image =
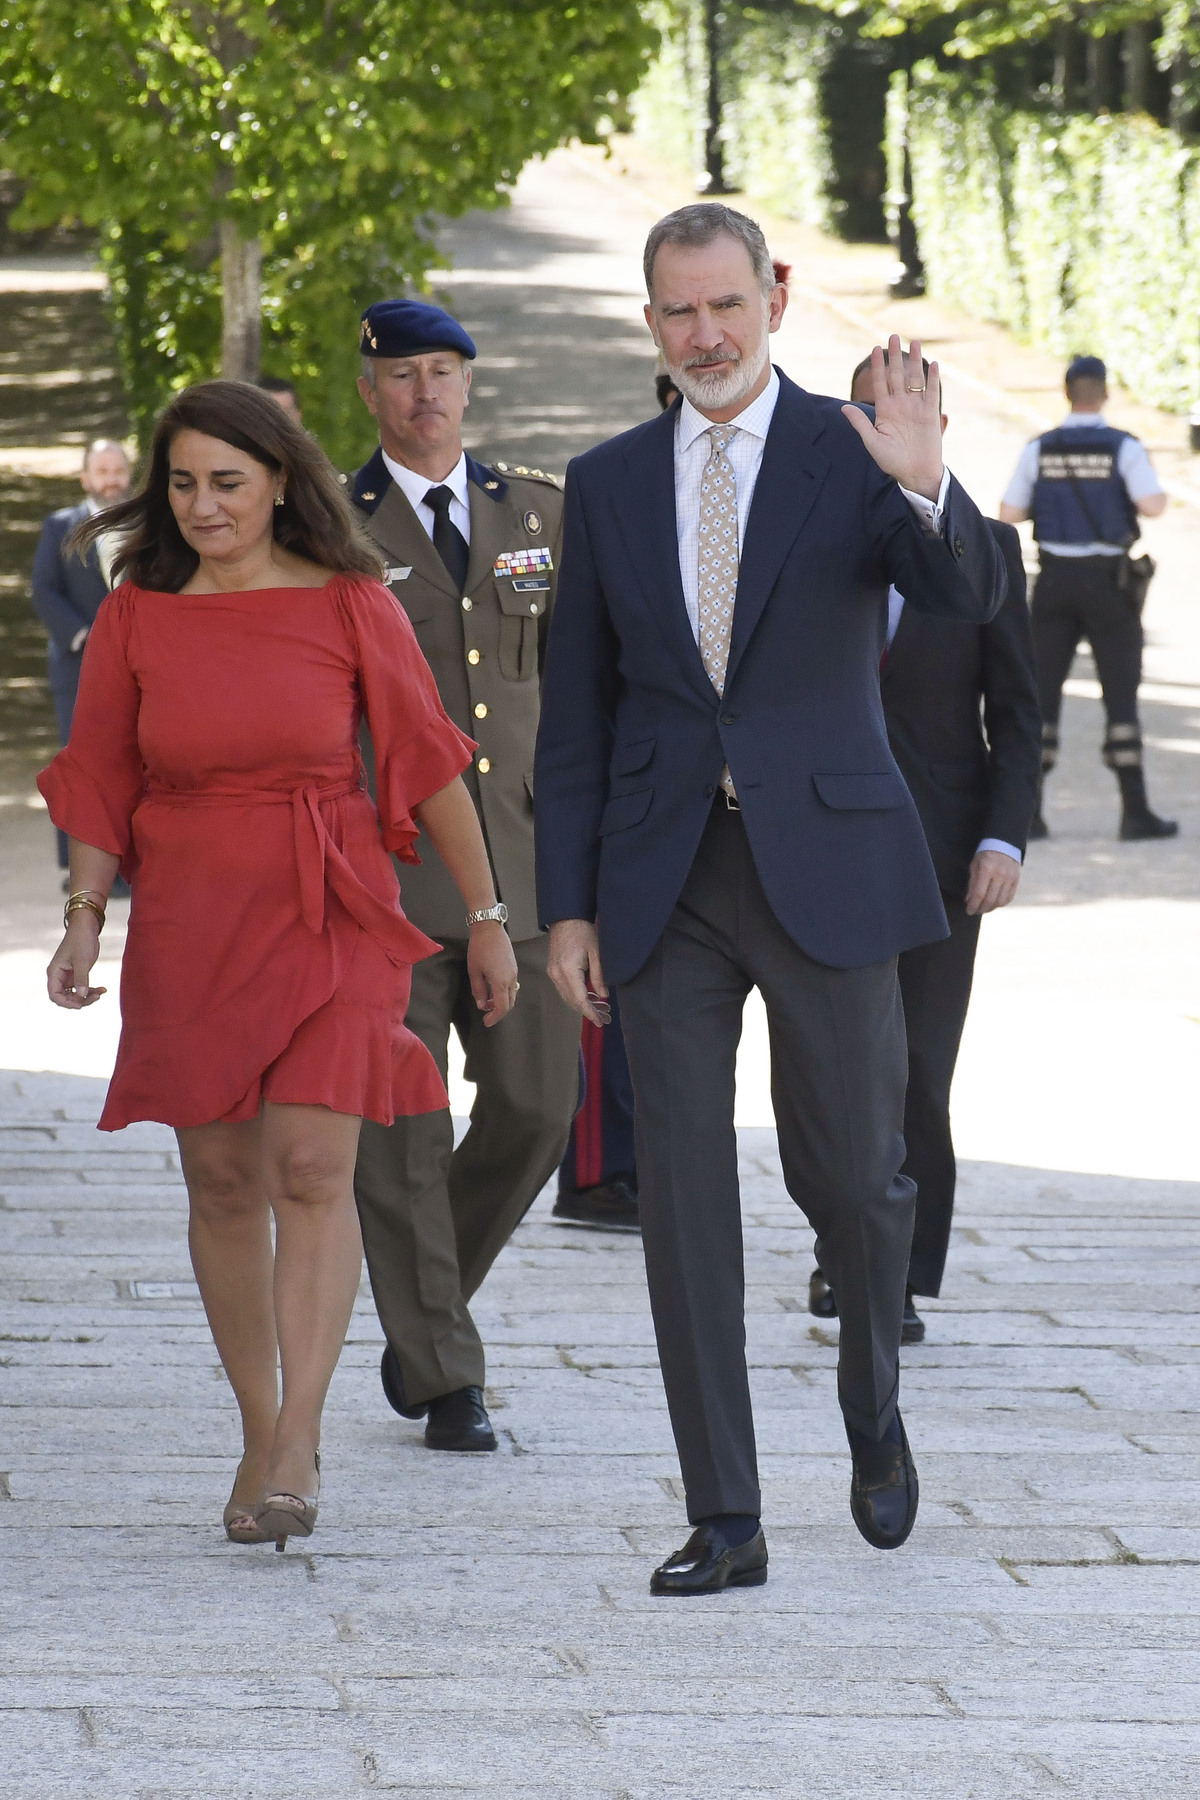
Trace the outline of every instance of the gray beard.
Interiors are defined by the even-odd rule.
[[[687,400],[700,411],[722,410],[745,398],[759,378],[768,360],[769,344],[765,337],[753,360],[744,359],[726,365],[728,372],[700,377],[692,371],[666,364],[672,380]]]

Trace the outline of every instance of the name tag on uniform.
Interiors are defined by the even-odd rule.
[[[493,572],[496,577],[526,577],[537,574],[551,572],[554,567],[550,547],[531,547],[527,549],[501,553],[494,563]]]
[[[395,582],[405,580],[411,575],[412,566],[386,566],[383,573],[384,582],[389,585]]]
[[[549,580],[542,578],[517,578],[512,581],[513,590],[518,593],[529,593],[548,592],[550,587]]]

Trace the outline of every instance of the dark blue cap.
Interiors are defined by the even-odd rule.
[[[477,352],[473,340],[456,320],[440,307],[418,300],[402,298],[376,302],[362,315],[360,327],[360,351],[365,356],[394,358],[412,356],[440,349],[450,349],[468,359],[475,359]]]
[[[1106,365],[1102,359],[1093,355],[1079,355],[1072,360],[1067,369],[1065,379],[1068,384],[1078,379],[1088,379],[1105,383],[1107,378]]]

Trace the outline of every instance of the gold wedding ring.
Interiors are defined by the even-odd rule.
[[[923,394],[926,390],[926,384],[919,385],[921,386],[906,385],[906,392],[913,394]]]

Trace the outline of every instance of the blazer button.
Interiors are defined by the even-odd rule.
[[[488,714],[488,706],[484,703],[480,702],[475,705],[474,709],[474,716],[478,719],[484,719]]]
[[[472,666],[477,666],[481,660],[480,652],[476,649],[470,649],[467,654],[467,661]]]
[[[489,759],[485,756],[479,758],[477,765],[478,772],[481,774],[487,774],[491,769],[491,764]]]
[[[722,715],[721,722],[724,725],[732,725],[735,721],[735,715],[729,713]]]
[[[469,613],[473,608],[473,601],[468,597],[464,597],[462,601],[462,610]]]

